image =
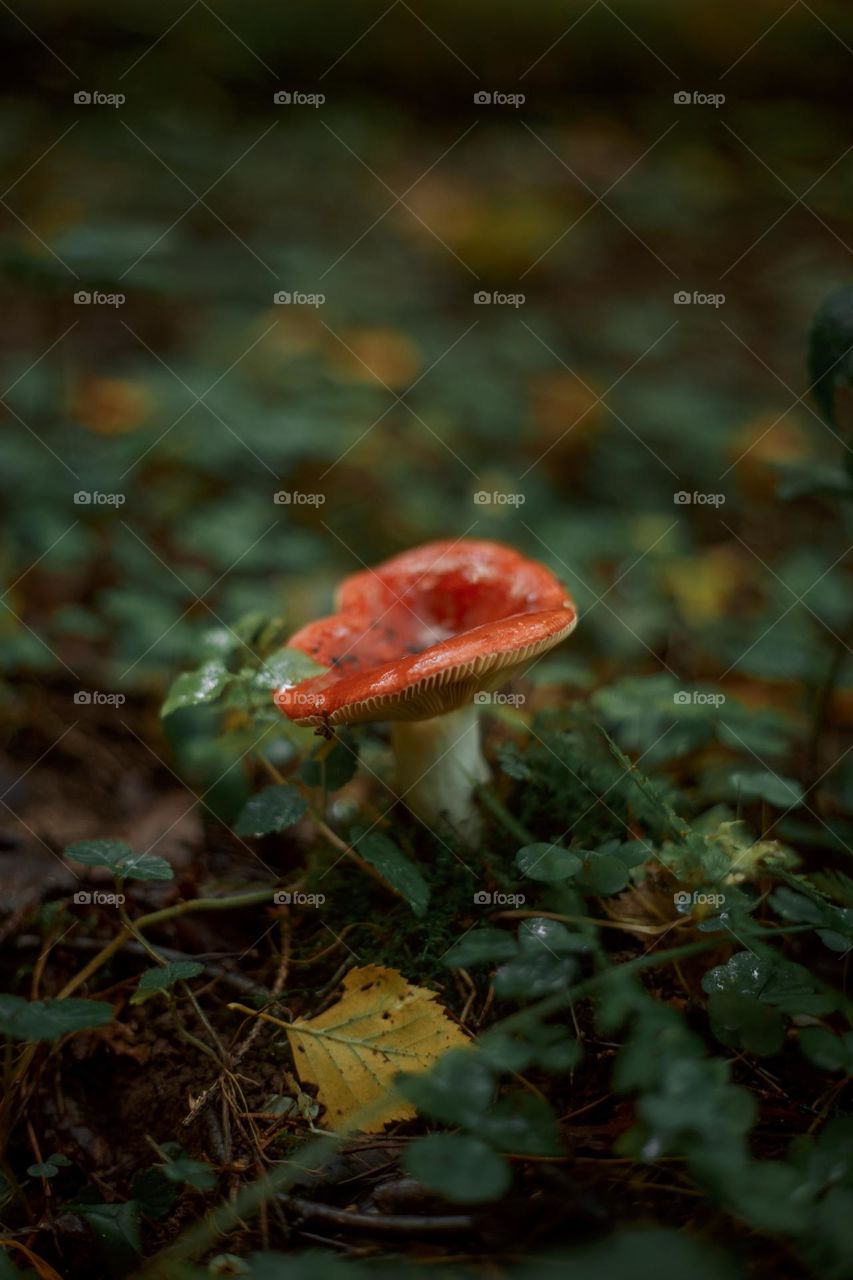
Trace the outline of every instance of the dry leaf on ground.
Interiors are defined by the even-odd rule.
[[[319,1101],[325,1105],[324,1124],[330,1128],[344,1128],[356,1114],[371,1106],[370,1114],[357,1127],[364,1132],[379,1132],[387,1123],[415,1117],[414,1107],[392,1093],[383,1106],[380,1100],[388,1093],[398,1072],[425,1072],[447,1049],[464,1047],[469,1041],[437,1002],[435,992],[409,984],[400,972],[376,964],[353,969],[344,978],[342,999],[317,1017],[288,1025],[287,1032],[300,1080],[317,1085]]]

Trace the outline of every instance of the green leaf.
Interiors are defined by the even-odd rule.
[[[516,955],[518,950],[517,943],[510,933],[502,929],[485,926],[472,929],[453,945],[443,958],[443,963],[450,968],[463,968],[508,959]]]
[[[738,1044],[746,1051],[762,1056],[773,1055],[782,1048],[785,1038],[785,1027],[783,1019],[778,1010],[751,996],[732,991],[718,991],[711,995],[708,1002],[708,1012],[715,1032],[724,1043]],[[721,1033],[739,1033],[735,1039]]]
[[[770,898],[770,903],[782,918],[796,922],[820,924],[825,921],[825,912],[821,904],[783,885],[776,888]]]
[[[304,761],[300,771],[303,780],[308,786],[315,787],[325,786],[328,791],[337,791],[352,779],[358,766],[358,753],[339,742],[329,751],[326,743],[318,749],[314,756]]]
[[[123,1275],[135,1268],[141,1249],[141,1236],[139,1218],[139,1207],[133,1200],[121,1203],[104,1204],[78,1204],[65,1206],[70,1210],[87,1221],[99,1239],[110,1269],[119,1275]]]
[[[542,1098],[526,1092],[507,1095],[478,1120],[477,1134],[497,1149],[506,1153],[534,1155],[558,1155],[561,1151],[557,1121],[552,1109]]]
[[[534,1000],[567,988],[576,974],[578,966],[575,960],[559,958],[543,949],[526,951],[497,970],[494,981],[495,994],[500,998]]]
[[[460,1124],[473,1128],[493,1100],[495,1089],[494,1072],[483,1056],[469,1048],[446,1052],[428,1073],[402,1074],[395,1081],[398,1091],[424,1115],[448,1124]]]
[[[842,1036],[838,1036],[823,1028],[812,1027],[801,1030],[799,1036],[799,1042],[801,1050],[808,1060],[821,1070],[832,1071],[845,1070],[849,1072],[853,1071],[853,1032],[847,1032]]]
[[[198,976],[204,972],[204,965],[198,961],[180,960],[167,963],[144,971],[139,979],[136,991],[131,999],[132,1004],[142,1003],[147,995],[169,989],[178,982]]]
[[[553,1266],[546,1271],[534,1263],[518,1272],[517,1280],[554,1280],[564,1275],[569,1280],[692,1280],[741,1280],[742,1272],[732,1261],[705,1240],[692,1237],[685,1232],[668,1229],[653,1228],[617,1232],[596,1243],[553,1256]]]
[[[522,1031],[511,1032],[501,1030],[499,1025],[479,1038],[480,1051],[497,1070],[515,1072],[521,1071],[534,1064],[548,1071],[564,1073],[575,1067],[581,1059],[582,1051],[577,1041],[567,1028],[554,1024],[534,1024]]]
[[[53,1040],[68,1033],[105,1026],[112,1020],[113,1006],[107,1002],[82,999],[50,999],[29,1002],[15,995],[0,995],[0,1032],[14,1039],[29,1041]]]
[[[173,682],[161,709],[161,717],[165,718],[179,710],[212,702],[223,692],[233,677],[221,658],[211,658],[195,670],[180,674]]]
[[[543,950],[557,956],[585,953],[594,948],[594,938],[577,932],[572,932],[561,922],[542,917],[534,917],[522,920],[518,932],[518,942],[522,952],[539,952]]]
[[[138,1172],[133,1177],[131,1185],[132,1198],[139,1204],[141,1211],[146,1218],[156,1221],[161,1219],[168,1214],[178,1197],[179,1193],[174,1183],[167,1178],[160,1167],[153,1167]]]
[[[596,894],[605,895],[615,894],[624,889],[629,882],[629,873],[626,864],[617,856],[608,853],[590,852],[584,854],[583,873],[583,880]]]
[[[166,881],[174,879],[174,873],[169,863],[163,858],[147,853],[135,853],[129,845],[119,840],[100,839],[80,841],[66,847],[65,857],[88,866],[105,867],[118,878],[148,881]]]
[[[571,852],[556,844],[538,843],[523,847],[516,855],[515,862],[522,874],[528,878],[546,882],[561,881],[574,876],[581,870],[582,864],[581,859]]]
[[[807,969],[776,954],[758,955],[748,951],[735,953],[726,964],[710,969],[702,978],[702,988],[709,996],[717,992],[732,992],[751,997],[776,1006],[787,1013],[819,1015],[832,1011],[837,1003],[832,996],[816,989],[813,978]]]
[[[737,1211],[754,1229],[787,1234],[798,1233],[808,1228],[811,1215],[811,1207],[803,1193],[804,1189],[797,1169],[790,1164],[777,1161],[764,1160],[745,1163],[741,1176],[734,1179],[728,1188],[730,1202],[737,1206]]]
[[[296,649],[282,648],[266,658],[253,677],[253,684],[259,690],[273,690],[297,684],[310,677],[324,673],[328,669],[313,661],[309,656]]]
[[[164,1176],[172,1182],[190,1185],[199,1190],[208,1190],[215,1186],[217,1180],[213,1169],[206,1163],[188,1157],[179,1144],[170,1142],[162,1145],[161,1149],[167,1159],[161,1166]]]
[[[773,1054],[781,1050],[785,1037],[785,1025],[781,1014],[819,1014],[831,1011],[837,1002],[833,996],[817,990],[807,969],[776,954],[759,955],[745,951],[734,954],[727,963],[709,970],[702,979],[702,987],[709,996],[708,1010],[714,1032],[723,1043],[761,1055]]]
[[[463,1135],[435,1134],[414,1141],[406,1148],[401,1163],[403,1169],[428,1189],[455,1203],[470,1204],[485,1203],[499,1198],[505,1194],[513,1181],[509,1164],[478,1138]]]
[[[267,787],[249,800],[242,810],[233,828],[238,836],[251,838],[282,832],[297,823],[307,810],[307,802],[294,785],[280,784]]]
[[[785,778],[770,771],[735,772],[731,776],[731,782],[740,799],[760,799],[775,807],[786,810],[801,806],[805,796],[804,790],[796,780]]]
[[[357,827],[352,833],[352,844],[358,854],[379,872],[383,879],[405,898],[417,918],[425,916],[430,897],[430,887],[414,862],[384,833],[376,831],[361,835]]]
[[[73,1162],[60,1153],[51,1153],[44,1162],[34,1164],[28,1167],[27,1172],[30,1176],[49,1178],[56,1176],[60,1168],[71,1167]]]
[[[823,900],[809,897],[784,885],[779,887],[771,894],[770,903],[782,918],[790,921],[814,924],[819,938],[830,949],[837,952],[845,952],[853,939],[853,911],[849,907],[841,908]]]
[[[728,1063],[720,1059],[707,1059],[667,1057],[662,1060],[655,1090],[641,1095],[637,1103],[637,1115],[656,1139],[651,1148],[656,1155],[699,1143],[700,1151],[705,1144],[711,1162],[719,1156],[730,1160],[733,1152],[740,1150],[740,1140],[753,1124],[757,1113],[757,1104],[751,1092],[729,1084]]]
[[[613,1076],[614,1087],[621,1092],[637,1090],[650,1094],[657,1086],[668,1064],[700,1057],[704,1050],[703,1042],[690,1031],[682,1017],[672,1008],[662,1002],[652,1001],[644,994],[634,1001],[626,991],[627,1001],[633,1003],[633,1012],[639,1014],[632,1021],[630,1038],[617,1056]],[[619,977],[617,972],[617,979],[611,985],[617,988],[628,981]]]
[[[845,285],[829,294],[817,311],[810,336],[809,349],[809,380],[813,387],[813,394],[825,418],[834,426],[838,426],[836,393],[839,388],[853,386],[853,287]]]

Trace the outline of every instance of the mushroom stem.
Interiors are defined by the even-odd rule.
[[[466,840],[475,840],[480,831],[480,818],[473,801],[475,786],[489,780],[489,771],[480,746],[478,707],[469,705],[425,721],[394,721],[391,727],[396,763],[396,778],[400,797],[412,812],[428,826],[447,822]]]

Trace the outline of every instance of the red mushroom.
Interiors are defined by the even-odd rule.
[[[281,712],[300,725],[330,726],[390,720],[401,799],[428,825],[443,818],[469,838],[478,828],[472,800],[473,787],[489,777],[479,742],[477,695],[499,687],[513,672],[562,641],[575,628],[577,617],[571,598],[549,569],[500,544],[476,540],[430,543],[397,556],[375,568],[345,579],[337,593],[335,614],[304,626],[288,642],[328,668],[327,672],[277,690],[274,698]]]

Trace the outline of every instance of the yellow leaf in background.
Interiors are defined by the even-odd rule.
[[[417,1114],[411,1105],[391,1093],[383,1106],[381,1100],[389,1094],[395,1076],[400,1072],[424,1072],[448,1049],[467,1046],[468,1039],[436,1001],[435,992],[409,984],[399,971],[375,965],[352,969],[344,978],[342,999],[315,1018],[287,1025],[287,1032],[299,1079],[317,1085],[319,1101],[325,1106],[324,1125],[331,1129],[345,1128],[355,1114],[374,1104],[365,1123],[358,1126],[365,1133],[377,1132],[390,1122],[413,1118]]]
[[[422,367],[422,356],[416,343],[404,333],[391,328],[361,328],[343,330],[340,341],[330,338],[328,345],[328,354],[338,376],[346,382],[373,382],[387,387],[405,389],[410,385]]]
[[[737,595],[746,591],[753,576],[752,566],[738,547],[722,545],[711,548],[700,556],[686,557],[668,564],[662,576],[685,621],[693,625],[700,625],[714,621],[731,613],[736,604]]]
[[[95,376],[85,376],[79,382],[72,398],[71,414],[82,425],[99,434],[106,435],[118,435],[133,431],[145,424],[151,408],[149,397],[143,387],[128,380]]]
[[[780,465],[795,464],[809,458],[812,451],[809,439],[801,423],[790,411],[781,415],[775,412],[759,416],[748,423],[739,431],[729,452],[734,469],[733,476],[742,494],[747,498],[758,501],[775,501],[780,478],[778,469]]]
[[[592,385],[585,386],[574,374],[559,371],[536,376],[531,382],[530,391],[532,430],[535,446],[540,449],[547,449],[560,457],[577,451],[590,443],[590,437],[600,429],[604,415]]]

